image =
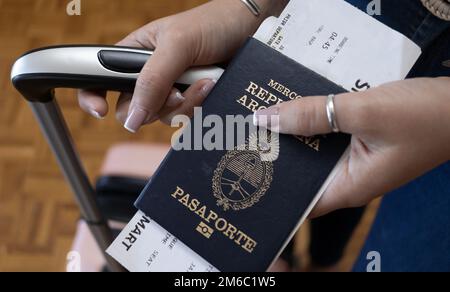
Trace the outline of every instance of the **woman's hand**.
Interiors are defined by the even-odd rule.
[[[155,50],[153,55],[143,69],[137,81],[134,95],[122,94],[117,105],[117,118],[130,132],[137,132],[142,125],[161,119],[167,122],[176,114],[190,114],[193,107],[201,104],[215,84],[215,80],[202,80],[193,85],[183,94],[171,87],[187,68],[194,66],[213,64],[227,60],[257,28],[263,19],[270,14],[281,12],[284,1],[258,0],[264,12],[258,19],[239,0],[215,0],[186,12],[155,21],[137,30],[121,41],[117,45],[151,49]],[[79,101],[81,108],[97,118],[102,118],[108,114],[108,105],[105,98],[106,92],[81,91],[79,95]]]
[[[338,124],[341,131],[353,135],[350,154],[339,168],[338,173],[317,206],[312,215],[317,217],[338,209],[365,205],[375,198],[395,189],[436,167],[450,159],[450,77],[432,79],[412,79],[388,84],[360,93],[349,93],[336,96],[335,102]],[[279,115],[279,124],[268,126],[273,130],[283,133],[307,136],[331,133],[331,128],[327,119],[326,106],[326,97],[307,97],[267,109],[255,114],[255,120],[263,124],[267,116]]]

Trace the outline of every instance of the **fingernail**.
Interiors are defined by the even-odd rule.
[[[124,128],[133,133],[136,133],[148,118],[149,114],[149,112],[143,109],[139,108],[134,108],[131,113],[128,117],[125,123]]]
[[[207,97],[210,93],[214,87],[217,83],[217,80],[213,79],[208,82],[201,88],[201,92],[204,97]]]
[[[104,117],[100,115],[101,114],[96,111],[92,109],[90,111],[91,116],[92,116],[97,119],[102,120],[104,119]]]
[[[279,129],[279,115],[280,111],[278,106],[274,106],[266,109],[260,110],[256,112],[255,113],[253,117],[253,122],[254,126],[258,126],[273,130],[275,131]]]
[[[169,107],[176,107],[182,104],[187,99],[178,91],[169,96],[166,105]]]

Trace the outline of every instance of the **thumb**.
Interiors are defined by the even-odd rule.
[[[158,113],[165,103],[175,81],[189,66],[186,55],[178,51],[176,45],[170,45],[168,46],[159,46],[155,51],[153,55],[146,64],[139,75],[125,125],[126,129],[135,134],[145,122],[157,116]]]
[[[254,122],[256,126],[265,127],[273,131],[285,134],[299,135],[308,137],[316,135],[327,134],[331,133],[333,130],[328,119],[327,108],[327,103],[328,97],[324,96],[313,96],[311,97],[306,97],[296,100],[279,104],[263,110],[257,111],[254,116]],[[335,96],[334,101],[336,120],[340,131],[349,134],[356,134],[365,126],[360,122],[368,120],[364,110],[367,106],[368,99],[363,97],[364,93],[348,93]]]

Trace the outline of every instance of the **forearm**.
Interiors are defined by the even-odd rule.
[[[258,28],[263,21],[268,17],[273,16],[279,16],[287,4],[288,4],[289,0],[254,0],[256,4],[260,7],[261,11],[261,15],[257,17],[249,10],[241,0],[215,0],[214,2],[217,4],[222,5],[224,9],[229,11],[229,16],[239,22],[246,35],[250,35],[254,33]]]
[[[254,0],[260,7],[262,11],[262,13],[261,18],[264,19],[270,16],[279,16],[289,2],[289,0]]]
[[[447,131],[447,140],[446,144],[448,149],[447,150],[447,160],[450,160],[450,77],[443,77],[438,80],[438,82],[442,83],[443,88],[444,86],[445,96],[444,101],[445,105],[443,106],[446,110],[446,113],[443,114],[444,118],[445,118],[443,127],[448,130]]]
[[[196,34],[200,40],[199,56],[203,56],[200,64],[210,64],[210,62],[225,61],[232,57],[236,51],[239,49],[249,36],[253,35],[264,20],[271,15],[277,15],[282,11],[286,0],[256,0],[261,9],[261,15],[257,17],[250,10],[241,0],[214,0],[206,3],[192,10],[187,11],[183,13],[190,18],[185,22],[193,22],[192,25],[197,26],[196,30]],[[179,19],[180,15],[170,16]],[[198,23],[191,19],[199,19]]]
[[[441,155],[439,157],[445,160],[450,160],[450,77],[441,77],[437,78],[427,78],[423,79],[425,86],[423,90],[423,97],[427,103],[422,106],[421,111],[424,111],[428,115],[428,119],[423,120],[430,123],[428,124],[430,137],[438,144],[439,144],[442,151],[440,151]],[[431,107],[427,108],[428,104]],[[419,81],[422,79],[416,79]]]

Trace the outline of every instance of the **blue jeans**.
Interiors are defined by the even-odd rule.
[[[374,251],[379,252],[381,259],[381,271],[450,271],[450,162],[443,165],[420,178],[389,194],[384,198],[371,231],[359,258],[354,267],[354,271],[366,271],[369,262],[366,258],[369,252]],[[450,68],[444,66],[444,62],[450,59],[450,22],[443,21],[434,16],[423,7],[420,0],[381,0],[382,16],[374,16],[384,23],[399,31],[421,46],[423,54],[408,78],[425,77],[450,76]],[[370,0],[346,0],[350,3],[365,11]]]

